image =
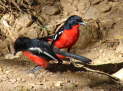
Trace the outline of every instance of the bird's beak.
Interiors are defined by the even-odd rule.
[[[81,22],[78,24],[83,25],[87,25],[87,23],[85,22]]]

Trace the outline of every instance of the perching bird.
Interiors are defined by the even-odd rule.
[[[51,46],[54,47],[54,46],[60,49],[63,48],[68,48],[69,51],[70,49],[77,41],[79,37],[79,34],[80,30],[79,29],[80,25],[85,25],[85,24],[80,16],[74,15],[72,16],[71,16],[65,21],[64,25],[60,27],[58,31],[53,35],[52,35],[42,38],[39,39],[47,40],[51,41],[52,39],[52,43]]]
[[[79,37],[80,30],[79,29],[80,25],[86,25],[80,16],[74,15],[72,16],[71,16],[65,21],[64,25],[59,28],[57,32],[53,35],[48,36],[43,38],[39,38],[42,40],[42,39],[48,41],[52,41],[51,46],[51,47],[55,47],[60,49],[64,48],[68,48],[68,52],[69,52],[71,47],[76,43]],[[64,59],[65,57],[61,55],[57,54],[58,57]]]
[[[57,57],[56,54],[59,54],[64,56],[71,57],[75,59],[80,60],[82,63],[87,64],[91,62],[91,60],[85,57],[84,57],[70,53],[62,51],[61,51],[57,48],[52,49],[50,45],[45,41],[36,39],[32,39],[25,37],[19,37],[15,42],[14,44],[15,54],[20,51],[22,51],[25,56],[26,56],[38,65],[39,66],[36,66],[33,70],[32,68],[31,72],[34,72],[40,69],[41,69],[41,67],[47,68],[48,67],[48,63],[50,60],[54,60],[58,61],[59,64],[63,63],[62,62],[62,60]]]
[[[55,53],[54,53],[52,49],[48,43],[42,40],[35,39],[31,39],[26,37],[19,37],[15,42],[14,44],[15,54],[19,51],[22,51],[25,56],[26,56],[38,65],[36,69],[35,67],[32,71],[33,73],[33,71],[35,72],[37,68],[38,71],[39,66],[45,68],[49,67],[48,66],[48,62],[51,60],[59,61],[58,62],[60,65],[62,62],[62,60],[57,57]]]

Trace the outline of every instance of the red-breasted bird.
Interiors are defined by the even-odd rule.
[[[59,54],[64,56],[71,57],[75,59],[79,60],[83,63],[87,64],[91,62],[91,60],[85,57],[84,57],[70,53],[64,52],[65,51],[61,51],[57,48],[52,49],[50,45],[47,41],[45,41],[37,39],[32,39],[25,37],[19,37],[15,42],[14,44],[15,54],[19,51],[22,51],[25,56],[26,56],[38,65],[38,66],[31,70],[30,72],[34,72],[40,69],[41,69],[41,67],[47,68],[48,67],[48,63],[50,60],[54,60],[58,61],[59,64],[63,63],[62,62],[62,60],[57,57],[56,54]]]
[[[59,64],[63,63],[62,62],[62,60],[58,58],[54,52],[49,44],[45,41],[36,39],[32,39],[25,37],[19,37],[15,42],[14,44],[15,54],[19,51],[22,51],[24,55],[28,57],[30,59],[35,63],[38,65],[38,66],[30,71],[34,72],[39,69],[40,69],[40,67],[46,68],[48,67],[48,63],[50,60],[54,60],[58,61]]]
[[[51,41],[52,40],[51,46],[54,47],[55,45],[55,47],[60,49],[63,48],[68,48],[68,51],[70,51],[70,49],[77,41],[79,37],[80,30],[79,29],[80,25],[86,25],[80,16],[75,15],[71,16],[65,21],[64,25],[59,28],[57,32],[53,35],[48,36],[43,38],[39,38],[44,40]],[[62,55],[58,55],[60,58],[64,58]]]
[[[71,48],[77,41],[79,37],[79,32],[80,32],[79,28],[81,24],[85,25],[85,24],[82,19],[82,18],[76,15],[72,15],[74,16],[70,16],[65,22],[64,25],[60,27],[58,31],[53,35],[51,35],[43,38],[46,40],[53,40],[51,45],[56,47],[59,48]]]

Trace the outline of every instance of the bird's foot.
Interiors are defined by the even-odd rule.
[[[60,65],[63,63],[62,59],[61,61],[60,59],[57,64]]]

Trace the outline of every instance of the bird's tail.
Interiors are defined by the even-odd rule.
[[[57,48],[55,48],[53,49],[56,54],[61,54],[61,55],[73,58],[79,60],[84,63],[89,64],[91,61],[92,63],[92,60],[88,58],[81,56],[71,53],[65,52],[67,51],[62,51]]]

